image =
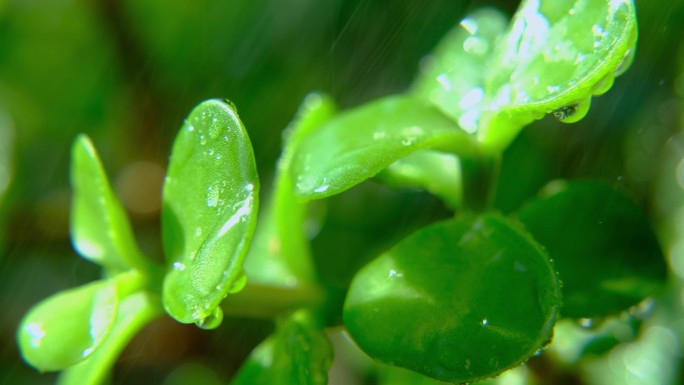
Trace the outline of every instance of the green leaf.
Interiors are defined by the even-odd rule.
[[[85,135],[78,135],[72,147],[71,180],[73,195],[70,230],[72,243],[77,252],[85,258],[103,266],[108,272],[113,273],[121,272],[133,268],[146,269],[150,264],[141,253],[138,247],[125,211],[109,184],[107,176],[95,148],[89,138]]]
[[[18,340],[21,353],[25,361],[41,371],[51,371],[60,370],[75,364],[92,355],[110,333],[119,307],[119,296],[113,280],[103,280],[58,293],[42,301],[29,311],[20,324],[18,335]]]
[[[508,25],[508,19],[501,11],[491,8],[485,8],[476,11],[465,18],[443,38],[432,54],[426,58],[418,77],[412,86],[412,94],[434,104],[443,112],[454,119],[464,130],[473,133],[477,130],[484,97],[487,71],[482,70],[489,65],[489,60],[497,41],[504,33]]]
[[[474,152],[472,136],[462,130],[448,117],[435,108],[417,99],[407,96],[394,96],[381,99],[342,113],[332,119],[303,139],[292,161],[292,168],[296,194],[306,199],[319,199],[339,193],[375,175],[397,160],[421,149],[432,149],[467,154]]]
[[[98,385],[104,383],[117,359],[129,341],[146,325],[162,313],[161,305],[158,300],[151,295],[142,291],[131,295],[121,301],[114,325],[108,337],[94,353],[85,360],[67,369],[60,374],[57,385]]]
[[[232,103],[218,100],[208,100],[198,105],[187,118],[174,143],[168,172],[163,191],[162,228],[165,254],[169,267],[163,286],[163,306],[171,316],[182,323],[196,323],[203,328],[217,327],[222,317],[219,304],[228,294],[241,290],[246,281],[242,266],[256,225],[259,183],[251,143]]]
[[[306,229],[306,223],[308,215],[308,203],[299,201],[294,194],[294,185],[290,171],[290,165],[299,145],[302,140],[334,115],[336,108],[332,98],[319,94],[309,94],[300,107],[296,117],[285,132],[285,141],[283,153],[278,163],[276,180],[269,205],[261,213],[252,247],[245,263],[245,269],[250,282],[266,285],[292,287],[313,282],[315,276]]]
[[[420,150],[396,161],[378,175],[379,179],[390,186],[399,187],[414,187],[426,190],[442,199],[447,206],[454,210],[458,209],[461,205],[462,199],[462,185],[461,172],[459,159],[455,155],[431,150]]]
[[[545,252],[530,236],[508,220],[494,213],[480,216],[443,221],[419,230],[361,269],[352,281],[344,306],[344,323],[357,344],[372,357],[384,363],[406,368],[443,381],[456,382],[470,382],[494,376],[523,362],[541,349],[550,339],[559,304],[559,291],[556,275]]]
[[[332,350],[330,344],[322,331],[316,327],[309,314],[304,311],[300,311],[286,318],[278,320],[275,333],[256,347],[231,384],[236,385],[268,384],[275,385],[328,385],[328,371],[332,362]]]
[[[539,243],[545,246],[554,262],[563,283],[563,305],[561,312],[564,317],[581,318],[601,317],[618,313],[657,293],[665,285],[667,269],[661,248],[645,214],[638,206],[609,186],[598,182],[585,181],[571,183],[556,193],[530,202],[517,213],[518,217]]]
[[[477,136],[485,148],[496,153],[507,146],[523,126],[551,112],[560,120],[569,123],[581,119],[588,111],[592,95],[601,95],[611,87],[615,78],[626,70],[633,58],[637,36],[637,26],[634,3],[630,0],[589,0],[585,1],[567,0],[529,0],[522,3],[511,23],[510,30],[499,42],[488,66],[490,70],[485,88],[485,98]]]

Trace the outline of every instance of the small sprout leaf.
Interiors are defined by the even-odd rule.
[[[169,267],[163,285],[163,305],[167,312],[181,323],[196,323],[205,327],[215,327],[219,321],[217,307],[229,293],[239,291],[244,285],[243,261],[248,250],[255,227],[259,185],[251,143],[232,103],[216,100],[208,100],[197,106],[187,118],[174,143],[167,177],[165,181],[163,193],[162,231],[166,257]]]
[[[111,332],[118,309],[119,299],[115,285],[111,280],[94,282],[81,287],[61,292],[45,299],[30,310],[20,324],[18,337],[21,353],[25,361],[41,371],[55,371],[69,367],[89,357],[96,351]]]
[[[123,207],[111,188],[105,172],[95,148],[89,138],[81,134],[75,141],[72,148],[71,179],[73,195],[70,230],[72,243],[77,252],[83,257],[103,266],[108,271],[114,273],[124,271],[132,268],[143,268],[149,264],[140,251],[133,235],[130,224]]]
[[[466,216],[437,223],[422,229],[405,239],[360,270],[351,283],[344,307],[344,323],[356,343],[373,358],[385,363],[413,370],[438,380],[458,383],[471,382],[497,375],[524,362],[541,349],[550,338],[560,301],[556,274],[544,250],[525,232],[514,223],[498,215],[488,214],[480,216]]]
[[[254,349],[248,359],[230,385],[270,384],[275,385],[328,385],[328,373],[332,360],[332,350],[329,342],[321,330],[315,324],[308,313],[299,311],[284,319],[277,320],[275,333]]]

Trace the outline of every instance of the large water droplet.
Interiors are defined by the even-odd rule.
[[[605,93],[614,85],[615,75],[611,73],[608,73],[592,87],[592,95],[601,95]]]
[[[626,51],[625,55],[620,63],[616,68],[615,72],[615,76],[619,76],[621,75],[628,70],[633,61],[635,56],[635,52],[634,48],[631,48]]]
[[[247,277],[244,272],[242,270],[233,282],[232,285],[228,288],[227,293],[236,293],[242,290],[246,285],[247,281]]]
[[[223,313],[219,305],[214,309],[211,315],[201,320],[194,322],[199,327],[208,330],[217,328],[222,322],[223,318]]]
[[[564,123],[574,123],[580,120],[587,115],[591,104],[591,97],[589,97],[576,103],[564,106],[552,112],[555,118]]]

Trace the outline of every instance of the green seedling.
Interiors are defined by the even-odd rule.
[[[126,214],[112,190],[91,141],[80,135],[73,146],[71,177],[74,191],[71,232],[74,248],[83,257],[103,267],[102,280],[55,295],[38,304],[25,317],[19,329],[19,346],[26,362],[42,371],[62,370],[61,385],[105,383],[119,352],[142,327],[164,312],[178,321],[209,329],[219,327],[224,316],[257,317],[275,320],[275,332],[257,346],[234,378],[232,384],[326,384],[333,355],[326,327],[342,328],[362,351],[377,362],[378,384],[484,381],[521,365],[551,343],[557,319],[611,318],[659,292],[666,280],[666,269],[660,246],[640,208],[612,188],[598,182],[565,181],[552,193],[532,199],[508,216],[495,212],[492,201],[503,152],[524,127],[548,114],[565,123],[577,122],[590,112],[591,98],[606,93],[633,60],[637,35],[636,13],[632,0],[524,0],[511,22],[497,9],[479,9],[462,20],[441,42],[406,93],[388,96],[339,113],[330,96],[309,94],[285,134],[283,148],[267,203],[257,216],[260,186],[249,139],[232,103],[213,99],[197,105],[183,124],[174,144],[164,185],[161,225],[164,249],[164,265],[152,262],[138,249]],[[316,201],[343,193],[370,178],[395,188],[423,189],[440,198],[455,216],[423,227],[392,246],[357,271],[346,288],[345,306],[326,306],[329,292],[314,262],[308,227]]]

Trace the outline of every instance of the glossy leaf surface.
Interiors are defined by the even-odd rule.
[[[268,384],[277,385],[328,385],[328,371],[332,362],[332,352],[329,342],[321,330],[315,327],[306,313],[300,311],[285,319],[277,321],[276,333],[256,347],[231,384],[236,385]]]
[[[246,284],[242,266],[255,228],[259,185],[252,148],[247,133],[231,103],[218,100],[208,100],[197,106],[187,118],[174,143],[168,172],[163,191],[162,229],[165,252],[169,268],[163,284],[163,306],[171,316],[183,323],[196,323],[203,327],[217,327],[223,317],[218,306],[228,293],[239,291]]]
[[[422,229],[407,238],[360,270],[352,282],[345,302],[344,323],[357,344],[372,357],[382,362],[406,368],[443,381],[470,382],[496,375],[523,362],[539,350],[550,338],[559,303],[558,283],[550,262],[542,248],[527,234],[510,221],[498,215],[489,214],[440,222]]]
[[[115,285],[112,281],[97,281],[81,287],[61,292],[44,300],[31,309],[21,322],[18,335],[19,347],[25,361],[41,371],[51,371],[60,370],[75,364],[92,355],[110,333],[118,310],[119,298]]]
[[[128,342],[146,325],[162,313],[161,304],[149,294],[145,292],[137,292],[122,300],[112,329],[108,337],[97,350],[87,359],[67,369],[60,374],[58,385],[97,385],[105,383],[119,355],[123,350]]]
[[[332,119],[303,139],[292,161],[292,170],[296,193],[306,199],[322,198],[339,193],[375,175],[397,160],[419,149],[434,149],[462,153],[469,153],[473,151],[473,137],[462,130],[449,118],[434,107],[408,96],[395,96],[378,100],[342,113]]]
[[[553,259],[563,285],[563,306],[560,313],[565,317],[580,318],[599,317],[618,313],[657,293],[665,284],[667,268],[660,246],[645,214],[638,206],[609,186],[598,182],[574,182],[553,195],[538,199],[523,207],[518,213],[519,219],[532,234],[536,240],[546,248]]]
[[[110,272],[121,272],[133,267],[140,268],[145,266],[149,263],[144,258],[137,245],[128,219],[123,207],[111,188],[108,179],[95,148],[89,138],[81,134],[75,141],[72,148],[71,179],[73,195],[70,230],[73,246],[81,256],[103,266]]]
[[[427,57],[418,77],[412,87],[412,94],[434,104],[442,111],[454,119],[465,130],[472,133],[477,130],[485,94],[486,69],[497,41],[506,31],[509,19],[500,11],[490,8],[485,8],[472,13],[465,18],[443,38],[432,54]]]
[[[391,186],[400,187],[413,187],[423,189],[437,196],[450,208],[455,210],[461,206],[462,198],[462,185],[460,163],[455,155],[429,150],[419,150],[393,163],[378,175],[380,180]]]
[[[486,99],[480,121],[478,137],[485,146],[491,149],[500,149],[506,146],[523,126],[552,112],[560,121],[571,122],[579,120],[587,113],[592,95],[599,95],[606,92],[612,85],[614,78],[624,72],[632,61],[637,37],[637,25],[634,5],[631,0],[589,0],[585,1],[567,0],[549,1],[529,0],[522,3],[511,23],[509,31],[500,41],[490,63],[491,68],[485,88]]]
[[[333,116],[336,111],[335,103],[329,97],[318,94],[310,94],[305,98],[295,118],[285,131],[283,153],[278,163],[277,174],[270,203],[261,213],[252,248],[245,262],[245,269],[250,282],[266,285],[293,287],[303,283],[311,283],[314,279],[314,275],[307,235],[305,231],[308,212],[308,203],[299,201],[294,194],[294,185],[290,169],[292,159],[302,139],[318,128]]]

